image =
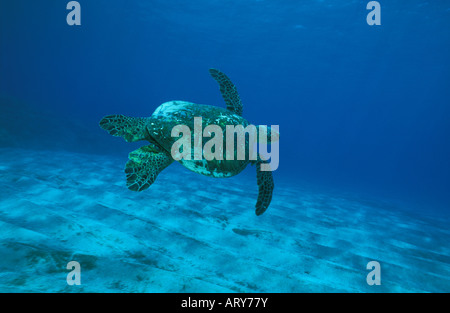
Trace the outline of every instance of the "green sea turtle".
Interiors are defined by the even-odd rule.
[[[122,136],[128,143],[146,139],[150,144],[129,153],[129,160],[126,164],[125,171],[127,179],[127,187],[134,191],[142,191],[148,188],[155,180],[158,174],[174,161],[172,150],[173,145],[180,138],[172,137],[172,129],[178,125],[187,125],[191,130],[195,128],[194,117],[202,117],[202,134],[205,127],[209,125],[218,125],[223,129],[223,139],[226,133],[226,125],[241,125],[246,128],[250,123],[242,117],[243,106],[235,86],[225,74],[216,69],[209,69],[211,76],[219,83],[221,92],[226,104],[226,109],[207,105],[196,104],[184,101],[172,101],[161,104],[150,117],[129,117],[122,115],[109,115],[100,120],[100,127],[114,136]],[[249,164],[256,165],[257,175],[257,182],[259,190],[256,206],[256,215],[260,215],[265,212],[271,202],[274,185],[272,171],[261,171],[261,165],[268,162],[258,154],[256,158],[250,161],[249,156],[242,160],[235,158],[231,160],[225,157],[221,160],[214,159],[209,161],[205,158],[188,160],[182,159],[177,161],[190,170],[211,177],[230,177],[238,174]],[[249,140],[247,136],[244,143],[249,148]]]

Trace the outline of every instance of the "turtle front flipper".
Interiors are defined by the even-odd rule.
[[[129,117],[122,115],[108,115],[101,120],[99,124],[101,128],[109,132],[112,136],[122,137],[128,142],[133,142],[141,140],[145,140],[148,135],[146,127],[147,123],[147,118],[141,118]]]
[[[151,145],[144,146],[134,151],[129,154],[129,160],[126,164],[125,171],[127,179],[127,186],[130,190],[139,192],[146,189],[155,181],[158,174],[173,162],[172,156],[156,145],[150,144]]]
[[[231,80],[223,73],[217,69],[211,68],[209,71],[211,75],[217,82],[220,86],[220,90],[228,110],[242,117],[243,110],[243,106],[239,95],[235,86]]]
[[[266,211],[270,204],[272,199],[272,195],[274,187],[274,183],[272,173],[272,171],[261,171],[261,164],[266,162],[258,158],[256,163],[257,175],[257,182],[259,191],[258,192],[258,197],[256,205],[256,210],[255,212],[257,216],[262,215]]]

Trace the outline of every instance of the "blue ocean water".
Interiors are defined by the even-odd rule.
[[[414,291],[449,292],[450,259],[448,222],[450,217],[450,88],[450,4],[445,1],[381,1],[381,25],[368,26],[366,1],[310,0],[306,1],[232,0],[81,1],[81,26],[67,25],[67,1],[15,1],[0,1],[0,184],[0,221],[5,231],[1,240],[0,291],[135,291],[166,292],[226,291],[281,292],[312,291]],[[216,82],[209,76],[208,68],[219,68],[235,82],[244,105],[244,117],[254,124],[280,125],[280,167],[274,172],[275,188],[272,205],[261,218],[253,215],[257,194],[254,166],[230,180],[210,179],[194,174],[176,164],[169,166],[146,192],[135,194],[126,189],[123,168],[128,154],[143,143],[127,143],[104,132],[97,124],[107,114],[149,116],[163,101],[182,100],[225,107]],[[81,287],[66,285],[67,262],[78,259],[84,274]],[[368,286],[366,264],[373,259],[381,264],[383,275],[381,286]],[[103,270],[117,275],[102,277]]]

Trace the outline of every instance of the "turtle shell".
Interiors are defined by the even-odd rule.
[[[248,136],[246,136],[245,143],[245,150],[246,156],[244,160],[237,160],[237,146],[238,142],[235,137],[234,144],[234,160],[226,159],[226,125],[232,125],[234,126],[241,125],[245,128],[249,125],[248,121],[242,117],[228,110],[218,107],[182,101],[171,101],[162,104],[158,107],[149,119],[147,126],[148,133],[151,138],[147,138],[152,142],[156,142],[170,154],[173,146],[185,133],[177,137],[172,137],[172,130],[175,126],[182,125],[189,127],[191,134],[191,149],[190,160],[183,159],[179,160],[181,164],[190,170],[203,175],[214,177],[229,177],[240,173],[249,163]],[[201,135],[207,125],[216,125],[221,128],[222,134],[218,133],[210,134],[210,138],[206,137],[202,137],[202,152],[205,144],[215,136],[222,135],[223,149],[223,156],[222,160],[207,160],[202,153],[201,158],[194,158],[194,143],[195,137],[194,118],[201,117]]]

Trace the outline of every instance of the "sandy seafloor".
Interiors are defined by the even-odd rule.
[[[327,193],[275,179],[276,188],[271,206],[263,216],[257,217],[253,211],[257,195],[256,178],[243,175],[228,179],[214,179],[195,174],[179,166],[169,166],[146,192],[136,193],[126,189],[123,168],[127,158],[112,157],[51,151],[42,151],[2,148],[0,152],[0,292],[439,292],[450,291],[450,238],[449,221],[411,213],[407,209],[346,194]],[[381,264],[381,286],[368,286],[366,264],[373,259]],[[77,260],[81,266],[81,286],[68,286],[66,264]]]

